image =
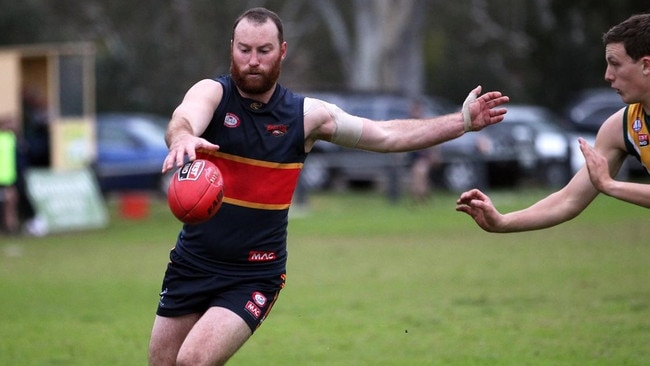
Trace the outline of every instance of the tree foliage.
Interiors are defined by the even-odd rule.
[[[603,86],[604,60],[601,36],[608,28],[635,13],[650,11],[647,0],[605,2],[549,0],[459,0],[451,2],[439,0],[273,0],[263,1],[147,0],[124,2],[100,0],[0,0],[0,45],[91,40],[97,45],[97,110],[144,110],[168,114],[178,103],[189,86],[198,80],[227,72],[232,22],[239,13],[252,6],[265,6],[279,13],[285,22],[285,37],[289,44],[289,55],[284,64],[282,83],[297,90],[340,89],[387,89],[413,93],[437,94],[459,102],[474,85],[501,90],[517,102],[530,102],[560,108],[574,92],[587,87]]]

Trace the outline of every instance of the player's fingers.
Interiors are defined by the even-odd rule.
[[[197,144],[196,149],[212,150],[216,151],[220,149],[219,145],[213,144],[207,141],[202,141]]]
[[[503,95],[499,92],[490,92],[485,94],[480,98],[487,104],[485,105],[489,108],[493,108],[504,104],[509,102],[509,97]]]
[[[187,158],[188,156],[189,161],[194,161],[196,158],[196,149],[194,148],[192,149],[188,149],[186,152]],[[178,167],[182,166],[184,163],[185,154],[183,153],[179,153],[181,154],[177,154],[176,161]]]
[[[162,173],[165,173],[170,170],[173,166],[173,158],[168,154],[165,159],[162,166]]]
[[[480,190],[476,189],[472,189],[470,190],[462,193],[459,200],[464,201],[471,201],[472,199],[485,197],[485,196]]]
[[[579,147],[583,155],[586,158],[593,153],[593,148],[584,140],[580,141],[579,139]]]

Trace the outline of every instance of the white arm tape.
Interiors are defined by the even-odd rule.
[[[335,123],[336,127],[332,137],[331,142],[342,146],[354,148],[356,147],[361,137],[363,126],[363,120],[359,117],[350,115],[334,104],[315,99],[311,100],[320,102],[321,104],[330,115]],[[307,109],[305,113],[309,113]]]

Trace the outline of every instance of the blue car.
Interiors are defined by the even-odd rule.
[[[164,139],[166,126],[169,118],[151,114],[127,113],[106,113],[97,115],[97,157],[94,168],[100,188],[103,193],[130,191],[148,191],[166,193],[171,173],[161,174],[162,164],[168,152]]]

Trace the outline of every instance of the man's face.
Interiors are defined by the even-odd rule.
[[[282,61],[286,53],[286,43],[280,44],[278,38],[278,31],[274,23],[270,20],[262,24],[256,24],[244,19],[236,27],[231,46],[231,63],[230,72],[237,86],[241,91],[249,96],[263,94],[273,89],[280,75]]]
[[[644,68],[643,58],[639,60],[635,61],[628,55],[624,46],[622,43],[611,43],[606,46],[605,54],[607,65],[605,76],[605,80],[610,83],[612,88],[614,88],[621,97],[624,102],[628,104],[640,102],[646,90],[642,84]]]

